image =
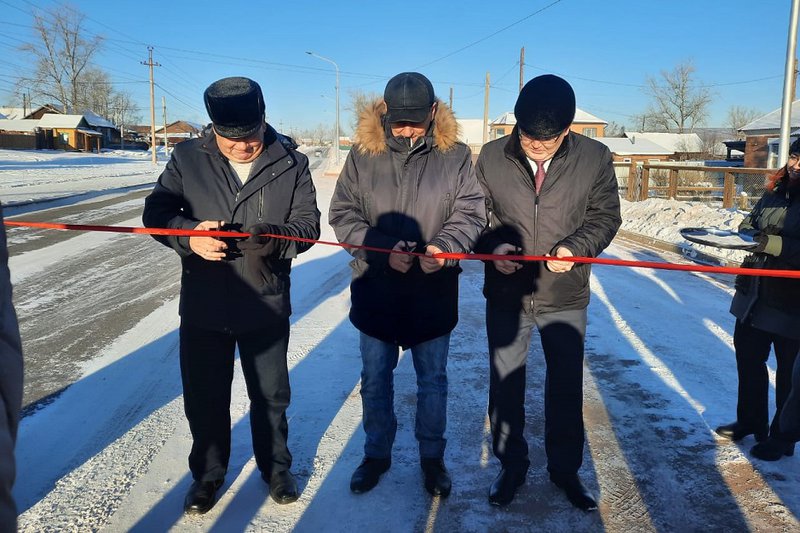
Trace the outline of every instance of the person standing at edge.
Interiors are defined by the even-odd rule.
[[[233,77],[215,81],[205,90],[204,101],[214,129],[209,135],[177,144],[152,193],[146,198],[143,220],[146,227],[204,230],[245,228],[252,237],[242,240],[207,237],[154,237],[180,254],[182,265],[180,313],[180,361],[185,411],[194,441],[188,462],[194,480],[185,499],[184,511],[201,515],[213,507],[217,490],[223,484],[230,456],[231,438],[230,400],[236,347],[239,354],[250,403],[250,420],[255,460],[273,500],[284,505],[298,499],[298,488],[290,469],[293,460],[287,445],[288,425],[285,413],[291,399],[287,360],[290,306],[290,271],[292,258],[309,248],[310,244],[260,236],[264,233],[317,239],[320,232],[316,195],[306,156],[296,150],[296,145],[265,122],[265,104],[260,86],[249,78]]]
[[[596,500],[578,478],[585,440],[582,410],[583,355],[589,296],[590,265],[557,260],[572,256],[595,257],[610,244],[621,223],[617,183],[609,150],[601,143],[570,131],[575,112],[575,96],[570,84],[555,75],[543,75],[530,80],[520,92],[515,107],[516,125],[511,134],[484,145],[477,162],[477,175],[486,195],[489,224],[477,250],[498,255],[521,254],[553,257],[545,263],[496,260],[485,263],[486,328],[490,361],[489,413],[494,453],[503,467],[490,488],[489,503],[501,506],[509,504],[524,481],[529,467],[528,446],[524,436],[526,365],[533,326],[539,331],[546,364],[545,389],[545,448],[550,478],[574,506],[587,511],[596,509]]]
[[[456,261],[431,257],[438,252],[469,252],[485,225],[484,197],[475,177],[469,147],[457,141],[457,124],[451,110],[435,96],[431,82],[420,73],[406,72],[389,79],[384,96],[361,111],[354,146],[339,177],[331,203],[329,220],[340,242],[400,251],[412,250],[424,253],[424,257],[349,249],[353,257],[350,320],[360,332],[360,349],[362,358],[361,389],[364,429],[366,436],[363,461],[353,474],[350,487],[355,494],[374,489],[381,475],[389,469],[397,422],[394,411],[393,372],[398,362],[399,348],[411,350],[417,378],[417,400],[415,434],[418,442],[425,489],[434,496],[448,497],[452,483],[444,463],[447,392],[446,368],[450,335],[458,320],[458,276],[461,270]]]
[[[12,489],[16,474],[16,467],[14,451],[21,410],[23,394],[23,356],[18,324],[12,300],[12,289],[8,264],[8,252],[2,206],[0,206],[0,533],[17,532],[17,510],[12,493]]]
[[[763,460],[774,461],[794,453],[794,439],[785,434],[779,419],[792,387],[792,370],[800,345],[800,279],[751,276],[737,276],[730,311],[735,316],[734,343],[738,377],[737,421],[716,428],[716,434],[737,442],[752,433],[758,443],[750,450],[753,456]],[[745,259],[741,267],[767,269],[796,270],[800,268],[800,139],[790,145],[787,164],[768,178],[764,194],[740,225],[739,232],[755,235],[758,245],[752,254]],[[776,410],[770,425],[768,407],[769,381],[766,362],[773,347],[776,358],[775,400]],[[790,405],[790,412],[796,409],[794,399]]]

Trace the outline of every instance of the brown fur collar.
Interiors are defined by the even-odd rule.
[[[371,155],[383,154],[387,149],[387,144],[381,118],[386,112],[386,105],[382,98],[376,100],[369,104],[361,111],[357,128],[354,137],[355,142],[360,153]],[[440,151],[447,151],[454,147],[458,140],[459,126],[451,109],[441,100],[437,99],[437,109],[435,117],[433,134],[434,144]]]

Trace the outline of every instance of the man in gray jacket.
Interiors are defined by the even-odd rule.
[[[582,463],[584,440],[582,409],[583,354],[589,295],[590,265],[558,260],[570,256],[595,257],[611,242],[621,223],[618,189],[610,152],[603,144],[569,131],[575,112],[575,95],[569,84],[558,76],[546,75],[529,80],[520,93],[515,108],[517,124],[509,135],[484,145],[477,163],[477,176],[485,191],[490,225],[479,246],[480,251],[499,255],[518,254],[553,257],[545,263],[502,260],[488,261],[485,266],[486,325],[490,359],[489,411],[494,453],[503,467],[490,489],[489,503],[504,506],[512,501],[518,487],[524,483],[529,463],[528,446],[524,436],[526,363],[533,326],[539,331],[547,367],[545,382],[545,447],[550,478],[578,509],[596,510],[596,500],[583,485],[577,473]]]
[[[330,208],[330,222],[340,242],[392,250],[398,253],[384,253],[353,249],[350,319],[359,331],[362,361],[361,386],[365,440],[363,461],[351,478],[350,489],[357,494],[371,490],[391,464],[391,453],[397,427],[393,406],[393,370],[397,366],[400,347],[411,350],[418,383],[415,434],[417,438],[425,487],[432,495],[446,497],[451,491],[451,480],[444,463],[447,390],[446,366],[450,334],[458,319],[458,262],[434,257],[437,252],[469,252],[485,225],[484,197],[474,174],[469,147],[457,141],[458,126],[450,109],[435,97],[431,81],[417,72],[399,74],[388,81],[383,98],[362,110],[356,134],[356,143],[338,180]],[[401,253],[412,250],[425,255],[418,257]]]

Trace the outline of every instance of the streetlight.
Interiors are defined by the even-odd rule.
[[[334,144],[336,161],[337,165],[340,161],[340,155],[339,138],[340,134],[339,109],[339,68],[336,62],[326,57],[314,53],[308,50],[306,53],[321,60],[328,62],[334,65],[336,73],[336,83],[335,87],[336,97],[336,106],[335,129],[335,142]]]

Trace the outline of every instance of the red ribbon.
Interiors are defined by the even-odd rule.
[[[769,277],[800,278],[800,270],[776,270],[700,265],[687,265],[647,261],[633,261],[616,259],[581,257],[569,257],[555,258],[551,256],[445,253],[433,254],[435,258],[462,260],[505,260],[526,262],[555,260],[572,262],[666,270]],[[12,221],[5,220],[5,225],[10,226],[65,230],[129,233],[165,236],[240,238],[250,237],[251,233],[219,230],[196,230],[111,226],[67,224],[38,222]],[[400,251],[368,246],[311,239],[306,238],[265,233],[260,235],[267,237],[315,244],[319,244],[384,253],[396,253],[415,256],[425,256],[426,254],[418,252]]]

